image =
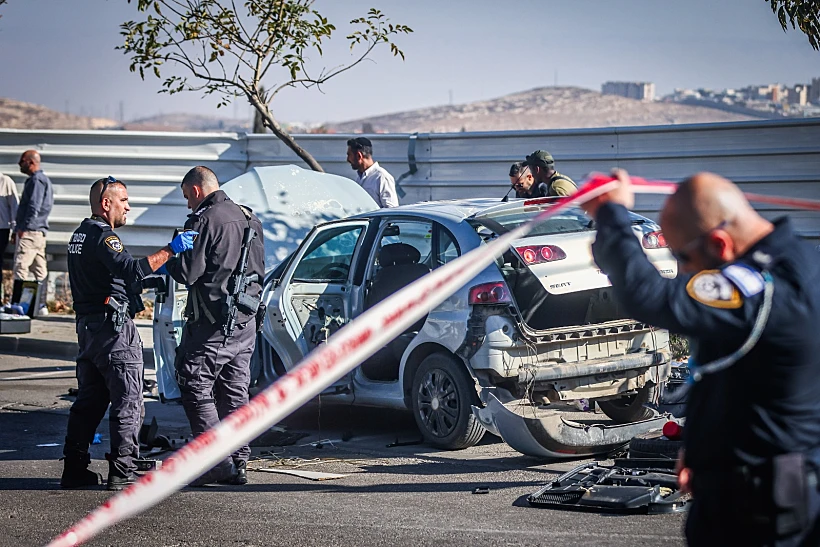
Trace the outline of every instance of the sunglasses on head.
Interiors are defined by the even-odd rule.
[[[715,231],[725,228],[729,222],[725,220],[720,222],[717,226],[698,236],[684,245],[678,250],[672,250],[670,247],[670,251],[673,256],[679,263],[683,264],[691,262],[692,258],[691,254],[694,249],[701,246],[705,240],[705,238]]]
[[[106,190],[109,185],[114,183],[118,183],[117,179],[111,176],[109,176],[105,179],[104,179],[100,194],[100,203],[102,203],[103,197]]]

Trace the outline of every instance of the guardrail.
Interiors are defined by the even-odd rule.
[[[469,197],[502,196],[509,188],[507,173],[510,164],[536,149],[548,149],[556,159],[557,170],[577,180],[592,171],[607,171],[616,165],[646,177],[679,180],[699,170],[714,171],[739,183],[746,192],[820,199],[820,118],[728,123],[618,128],[407,135],[373,135],[374,157],[399,180],[406,194],[402,203]],[[69,235],[89,212],[87,193],[91,181],[110,174],[128,183],[132,209],[128,226],[120,230],[123,240],[135,255],[146,253],[166,244],[173,228],[183,225],[188,212],[178,184],[192,165],[208,165],[225,181],[255,166],[302,162],[274,136],[227,133],[164,133],[160,132],[0,130],[0,169],[21,185],[24,179],[16,165],[21,151],[31,148],[41,151],[44,171],[55,183],[55,207],[51,215],[48,247],[53,270],[64,269],[65,248]],[[355,174],[345,160],[347,135],[301,135],[296,138],[329,172],[353,178]],[[820,238],[820,216],[813,212],[790,212],[798,231],[807,238]],[[636,210],[653,217],[662,203],[659,197],[639,196]],[[785,209],[763,206],[760,211],[769,218],[785,214]]]

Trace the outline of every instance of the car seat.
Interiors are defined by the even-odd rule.
[[[394,243],[383,246],[380,250],[378,257],[381,268],[374,277],[366,300],[366,309],[371,307],[430,272],[430,268],[423,264],[419,263],[421,256],[419,251],[414,247],[405,243]],[[416,328],[412,328],[407,330],[419,330],[421,324]]]
[[[381,268],[373,278],[371,286],[367,294],[365,304],[367,310],[406,286],[430,272],[430,268],[419,262],[421,255],[415,247],[405,243],[394,243],[383,246],[380,250],[378,256]],[[366,376],[372,380],[393,381],[398,379],[398,365],[404,352],[415,334],[421,329],[426,319],[426,315],[411,326],[402,334],[376,353],[361,366]]]

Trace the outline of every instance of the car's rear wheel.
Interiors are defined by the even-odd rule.
[[[653,414],[651,410],[643,405],[654,397],[657,387],[653,384],[646,384],[634,394],[626,396],[620,398],[597,401],[598,406],[608,417],[617,423],[629,423],[643,420],[651,418]]]
[[[414,375],[412,386],[412,408],[415,420],[425,440],[436,447],[453,450],[466,448],[478,444],[486,431],[472,412],[472,406],[480,404],[475,388],[462,364],[445,354],[435,353],[424,359]]]

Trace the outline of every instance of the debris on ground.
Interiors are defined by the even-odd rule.
[[[140,429],[138,437],[140,444],[149,449],[152,455],[162,452],[171,450],[175,450],[185,442],[178,443],[179,445],[174,441],[170,440],[167,436],[158,434],[159,427],[155,416],[153,417],[149,425],[143,424]]]
[[[489,487],[484,486],[480,486],[473,489],[472,493],[475,494],[489,494],[490,490]]]
[[[674,461],[662,459],[617,459],[612,466],[589,463],[581,465],[552,481],[528,497],[529,504],[536,507],[593,512],[659,514],[685,511],[688,507],[688,497],[680,492],[674,467]]]
[[[273,468],[261,468],[255,470],[258,471],[290,475],[315,481],[334,480],[343,478],[349,476],[346,474],[342,474],[322,472],[312,471],[306,471],[295,469]]]
[[[308,436],[310,433],[289,431],[280,427],[274,426],[250,442],[248,446],[253,447],[289,446],[294,444],[303,438]]]
[[[399,441],[398,436],[394,442],[386,445],[387,448],[418,445],[422,444],[424,441],[423,437],[417,440],[405,441]]]

